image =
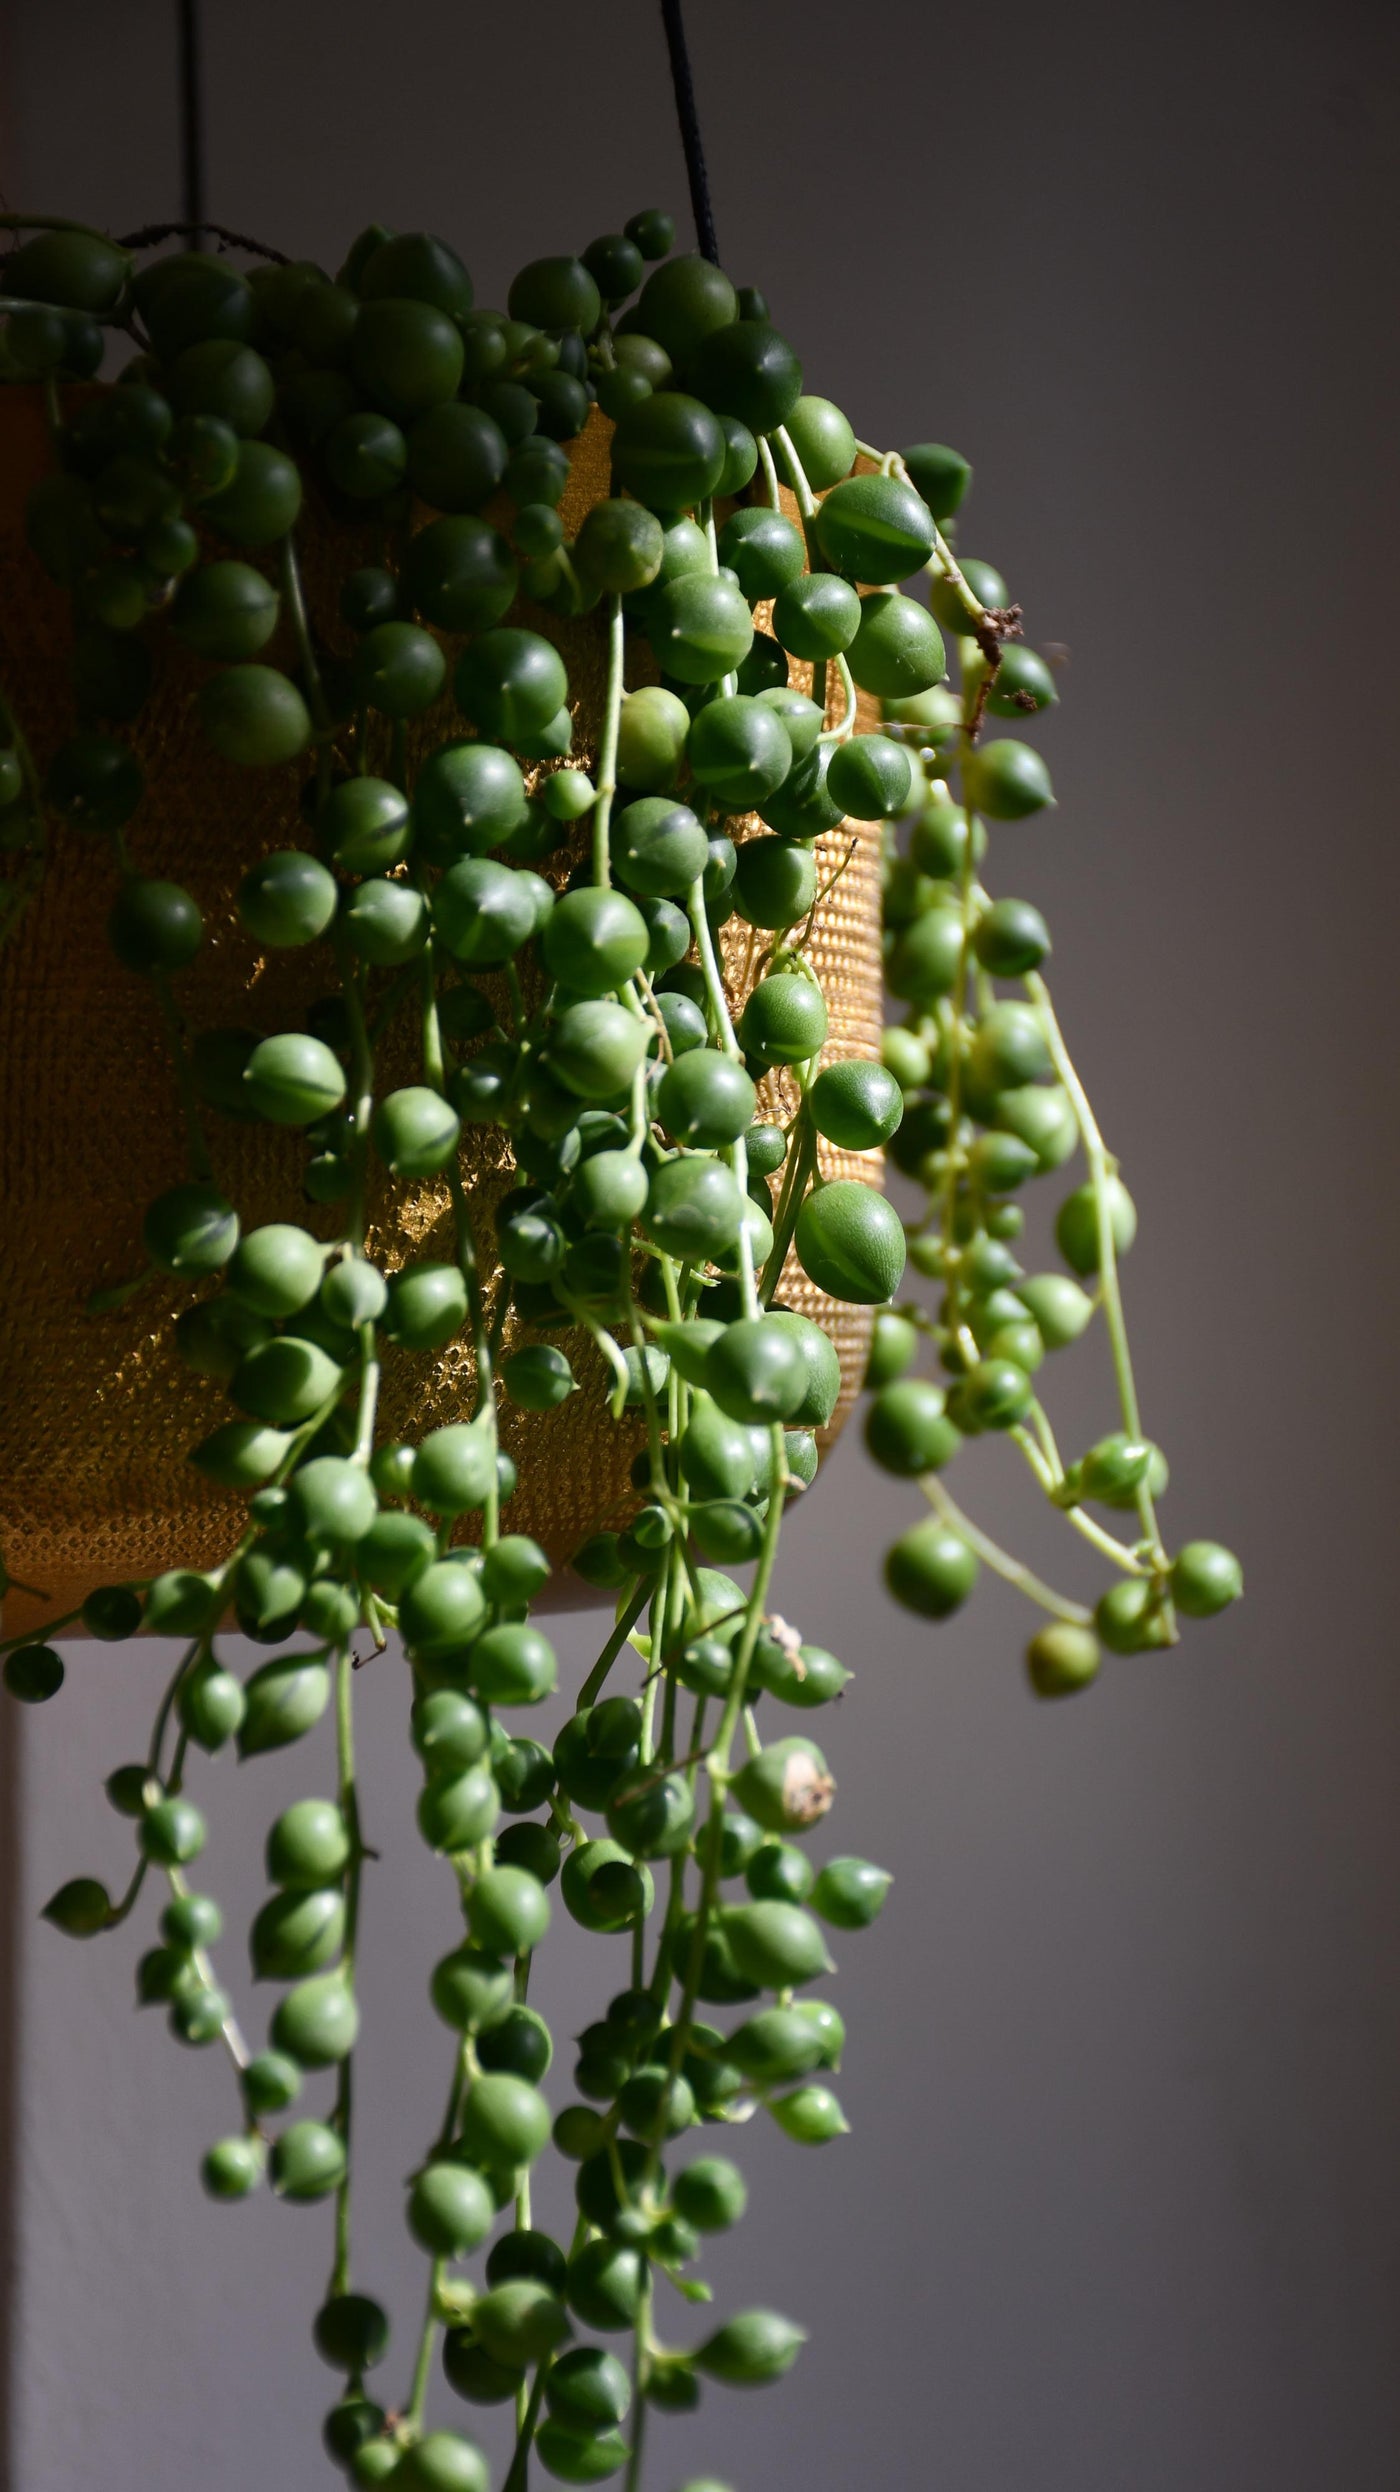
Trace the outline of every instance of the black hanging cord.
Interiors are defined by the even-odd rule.
[[[150,224],[117,239],[124,249],[146,249],[176,236],[190,240],[200,250],[212,241],[285,265],[287,256],[247,236],[209,221],[206,211],[205,145],[201,34],[199,0],[176,0],[182,213],[178,220]]]
[[[680,0],[661,0],[661,13],[667,41],[679,126],[685,157],[697,243],[700,254],[714,265],[719,261],[706,168]]]
[[[225,247],[249,252],[278,265],[289,265],[288,255],[251,237],[206,220],[197,225],[178,220],[148,225],[127,234],[114,238],[120,248],[131,250],[147,249],[175,236],[188,237],[201,246],[213,238]]]
[[[182,222],[192,230],[198,248],[206,221],[205,157],[199,0],[177,0]]]

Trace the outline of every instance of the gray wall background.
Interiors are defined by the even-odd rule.
[[[691,0],[721,246],[869,438],[954,440],[979,471],[961,542],[1006,570],[1035,640],[1069,646],[1064,705],[1045,735],[1062,809],[996,841],[993,880],[1048,907],[1061,1013],[1143,1214],[1127,1283],[1149,1425],[1172,1455],[1171,1531],[1222,1536],[1245,1556],[1248,1600],[1173,1655],[1117,1663],[1082,1703],[1037,1710],[1020,1679],[1024,1612],[994,1584],[941,1633],[898,1614],[878,1590],[876,1548],[914,1512],[847,1440],[789,1539],[779,1602],[859,1670],[828,1743],[843,1788],[836,1837],[898,1873],[880,1927],[840,1949],[851,2139],[820,2158],[749,2132],[754,2212],[714,2266],[721,2297],[775,2302],[810,2322],[812,2348],[783,2388],[656,2428],[655,2492],[710,2470],[744,2492],[937,2482],[953,2492],[1390,2492],[1400,2427],[1396,1703],[1393,1572],[1395,751],[1397,22],[1391,8],[1346,0],[942,12],[895,0],[860,11]],[[226,2071],[129,2012],[130,1943],[72,1949],[34,1918],[62,1876],[121,1869],[99,1777],[138,1746],[166,1660],[158,1651],[74,1647],[64,1701],[9,1733],[14,1947],[11,2472],[19,2492],[321,2485],[314,2426],[332,2385],[312,2368],[305,2331],[329,2254],[324,2213],[206,2205],[194,2166],[233,2113]],[[654,9],[643,0],[512,10],[208,1],[212,213],[331,262],[367,214],[438,228],[461,245],[489,302],[518,262],[685,196]],[[436,2119],[448,2063],[421,1985],[451,1926],[443,1882],[412,1836],[397,1664],[384,1659],[362,1681],[370,1831],[385,1853],[368,1892],[360,2273],[400,2314],[398,2383],[423,2271],[401,2235],[397,2185]],[[151,0],[11,0],[4,39],[6,198],[125,227],[174,207],[171,13]],[[330,1764],[302,1750],[247,1771],[210,1765],[211,1881],[236,1919],[255,1902],[260,1827]],[[984,1522],[1086,1583],[997,1457],[977,1448],[958,1487]],[[624,1975],[610,1944],[568,1934],[546,1984],[567,2033]],[[1108,1423],[1104,1375],[1062,1379],[1057,1407],[1072,1444]],[[593,1628],[560,1622],[565,1681],[577,1683]]]

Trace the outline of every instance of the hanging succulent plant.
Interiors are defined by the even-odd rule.
[[[487,2464],[468,2435],[426,2427],[435,2349],[460,2398],[517,2409],[507,2492],[523,2492],[531,2450],[562,2481],[641,2480],[646,2411],[785,2372],[803,2332],[766,2310],[686,2328],[702,2241],[744,2212],[740,2171],[694,2136],[762,2110],[802,2144],[838,2137],[842,2018],[812,1987],[885,1901],[884,1871],[822,1850],[835,1783],[803,1720],[842,1692],[847,1669],[769,1607],[781,1525],[865,1371],[869,1452],[929,1505],[885,1560],[892,1595],[933,1622],[955,1613],[988,1565],[1037,1605],[1030,1683],[1056,1697],[1237,1597],[1239,1565],[1213,1543],[1164,1544],[1156,1515],[1167,1467],[1139,1420],[1118,1279],[1136,1217],[1052,1011],[1040,911],[987,890],[988,832],[1054,802],[1027,726],[1057,695],[999,575],[952,550],[970,469],[944,446],[883,451],[815,394],[759,295],[674,243],[656,211],[515,278],[504,313],[476,308],[464,263],[436,237],[369,228],[340,268],[181,250],[151,258],[77,226],[29,224],[0,272],[0,401],[29,549],[6,624],[1,777],[10,1039],[101,1048],[59,1182],[77,1217],[55,1286],[54,1131],[16,1141],[14,1188],[35,1252],[17,1276],[16,1429],[45,1448],[14,1469],[9,1580],[31,1623],[3,1649],[10,1693],[37,1704],[61,1688],[60,1629],[181,1640],[145,1756],[106,1784],[137,1852],[125,1893],[77,1876],[46,1907],[58,1929],[90,1938],[165,1897],[137,1996],[232,2062],[239,2116],[203,2165],[211,2195],[334,2202],[333,2263],[314,2343],[345,2383],[324,2440],[353,2481],[409,2492],[483,2492]],[[366,2384],[388,2356],[389,2323],[352,2261],[352,2085],[364,1848],[353,1736],[355,1661],[400,1640],[422,1836],[460,1892],[463,1937],[432,1974],[448,2099],[404,2208],[429,2267],[427,2316],[393,2399]],[[302,1738],[334,1715],[335,1789],[296,1800],[272,1825],[251,1966],[283,1990],[263,2042],[247,2040],[218,1965],[220,1909],[193,1884],[220,1754],[248,1759]],[[943,1485],[965,1436],[998,1434],[1109,1572],[1093,1612],[1052,1590],[975,1526]],[[620,1939],[563,2100],[545,2098],[554,2044],[527,1987],[558,1905],[580,1931]],[[1041,1397],[1042,1362],[1100,1326],[1117,1396],[1112,1432],[1066,1460]],[[531,1613],[550,1596],[614,1601],[616,1618],[552,1745],[520,1727],[556,1689],[556,1653]],[[1026,1275],[1018,1192],[1083,1154],[1054,1222],[1062,1269]],[[571,2242],[532,2224],[531,2170],[551,2143],[578,2171]],[[925,1198],[907,1222],[879,1190],[882,1149]],[[886,984],[905,1018],[877,1035],[880,872]],[[240,1677],[233,1631],[269,1649]],[[938,1298],[904,1295],[906,1256]],[[93,969],[100,919],[119,967]]]

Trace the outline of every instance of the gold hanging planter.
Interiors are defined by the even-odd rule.
[[[39,890],[0,956],[0,1545],[15,1586],[4,1604],[8,1631],[28,1630],[73,1607],[97,1584],[218,1562],[238,1533],[241,1503],[190,1468],[187,1449],[224,1414],[219,1388],[180,1362],[173,1327],[189,1288],[156,1279],[111,1313],[87,1314],[90,1294],[119,1287],[141,1270],[140,1206],[182,1177],[180,1105],[157,991],[117,962],[104,931],[116,884],[104,841],[59,827]],[[206,942],[175,991],[189,1029],[298,1026],[324,982],[314,950],[261,957],[235,916],[234,891],[255,856],[305,841],[294,773],[245,771],[213,754],[194,713],[201,668],[164,634],[155,688],[128,736],[148,782],[134,826],[143,872],[189,885],[205,914]],[[502,1441],[522,1470],[508,1525],[539,1540],[555,1564],[637,1502],[628,1475],[643,1434],[640,1415],[609,1416],[602,1356],[577,1332],[566,1338],[582,1389],[548,1414],[502,1409]],[[42,762],[72,729],[70,601],[41,571],[22,541],[25,494],[52,463],[40,392],[11,385],[0,396],[0,670]],[[824,1061],[877,1054],[881,1027],[878,824],[847,822],[816,842],[819,900],[807,949],[831,1016]],[[301,1203],[302,1139],[282,1128],[218,1120],[218,1176],[250,1227]],[[415,1435],[466,1415],[473,1376],[465,1337],[430,1355],[387,1351],[381,1412],[387,1432]],[[578,766],[593,767],[607,668],[602,614],[566,621],[524,601],[513,616],[558,645],[569,673]],[[444,1181],[391,1189],[381,1178],[369,1245],[386,1271],[438,1253],[451,1216]],[[299,532],[308,603],[323,638],[336,644],[335,588],[371,538],[310,507]],[[823,1444],[838,1432],[861,1379],[872,1313],[825,1297],[790,1259],[783,1300],[821,1323],[840,1353],[844,1391]],[[610,422],[595,409],[576,443],[560,512],[570,536],[609,487]],[[477,1127],[463,1133],[463,1173],[487,1217],[515,1175],[503,1131]],[[755,979],[763,939],[735,918],[721,936],[722,969],[735,1015]],[[877,1164],[821,1145],[822,1172],[874,1177]],[[780,1112],[782,1075],[760,1090],[763,1110]],[[409,748],[439,740],[441,729],[414,723]],[[861,697],[861,724],[875,724],[875,704]],[[738,840],[759,827],[752,819],[730,825]],[[315,1206],[293,1213],[317,1228]]]

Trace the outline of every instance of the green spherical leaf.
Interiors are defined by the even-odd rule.
[[[686,510],[717,490],[723,474],[727,451],[725,435],[715,413],[697,398],[677,391],[656,390],[624,411],[617,421],[612,448],[615,482],[648,509],[666,513]]]
[[[108,1926],[112,1909],[111,1899],[105,1886],[95,1879],[83,1877],[70,1880],[53,1895],[42,1909],[42,1916],[66,1935],[82,1938],[93,1936]]]
[[[446,661],[442,648],[430,633],[411,623],[396,620],[382,623],[364,634],[355,649],[351,670],[355,697],[368,707],[398,721],[420,717],[437,700],[445,680]]]
[[[639,2252],[602,2237],[586,2244],[569,2263],[568,2300],[575,2313],[586,2325],[604,2332],[619,2332],[633,2326],[644,2293],[647,2270]]]
[[[285,1429],[300,1426],[335,1399],[343,1379],[343,1370],[316,1342],[286,1334],[257,1345],[239,1361],[229,1389],[236,1404],[254,1418]]]
[[[618,498],[596,503],[586,516],[575,543],[574,558],[581,572],[598,591],[607,594],[634,594],[650,585],[660,573],[664,551],[664,535],[657,517],[637,502]]]
[[[967,460],[946,445],[927,443],[907,448],[901,454],[911,482],[937,521],[941,522],[953,516],[961,506],[971,481],[972,470]]]
[[[203,517],[221,535],[244,548],[258,548],[286,536],[296,521],[302,502],[302,484],[295,462],[283,452],[262,441],[245,440],[238,444],[233,478],[216,491],[200,495]],[[224,419],[197,415],[188,421],[206,426]]]
[[[170,611],[170,625],[177,638],[202,658],[227,662],[245,661],[256,656],[275,632],[280,610],[279,594],[260,571],[241,561],[226,559],[204,563],[184,577]]]
[[[962,1537],[932,1516],[911,1528],[894,1543],[885,1560],[885,1583],[896,1600],[919,1615],[940,1620],[952,1615],[968,1599],[980,1572],[979,1561]]]
[[[344,2145],[336,2131],[320,2121],[304,2120],[292,2124],[273,2141],[268,2165],[274,2193],[295,2202],[312,2202],[333,2193],[344,2178],[347,2157]]]
[[[299,851],[281,851],[264,858],[244,876],[238,895],[238,913],[245,927],[260,942],[271,948],[293,948],[310,942],[326,931],[335,915],[339,891],[334,878],[321,862]]]
[[[785,426],[810,488],[819,494],[849,475],[856,456],[855,434],[848,420],[834,403],[824,398],[805,395],[798,399]],[[915,478],[916,489],[922,493],[922,484]]]
[[[806,1274],[827,1294],[849,1303],[876,1305],[893,1296],[906,1265],[903,1226],[892,1206],[872,1188],[856,1180],[837,1180],[810,1192],[798,1217],[794,1243]]]
[[[801,396],[802,366],[790,344],[766,320],[741,318],[710,330],[686,363],[686,378],[702,400],[719,414],[735,417],[753,434],[767,434],[786,424]]]
[[[161,1195],[150,1207],[143,1223],[143,1242],[153,1264],[173,1276],[204,1277],[225,1265],[238,1243],[239,1229],[238,1215],[215,1187],[205,1184],[182,1184]]]
[[[450,1854],[471,1848],[491,1835],[499,1816],[499,1796],[495,1782],[484,1766],[473,1766],[460,1774],[430,1782],[418,1801],[416,1816],[421,1835],[432,1850]]]
[[[239,1731],[246,1715],[246,1697],[242,1683],[231,1672],[217,1666],[209,1655],[181,1681],[177,1699],[177,1709],[181,1724],[197,1745],[213,1754]]]
[[[36,1643],[14,1648],[5,1658],[3,1669],[4,1684],[8,1692],[26,1705],[47,1702],[60,1690],[65,1673],[62,1657],[53,1648]]]
[[[651,1180],[643,1220],[644,1228],[661,1250],[683,1260],[706,1262],[724,1255],[737,1240],[743,1215],[743,1198],[732,1172],[716,1160],[682,1157],[663,1163]]]
[[[207,1828],[201,1811],[184,1798],[162,1798],[148,1805],[138,1825],[137,1838],[142,1853],[149,1861],[166,1868],[181,1867],[198,1856],[206,1840]]]
[[[828,1813],[834,1800],[835,1785],[821,1753],[809,1739],[792,1737],[769,1743],[740,1769],[733,1782],[734,1797],[759,1826],[777,1834],[804,1833]]]
[[[498,2072],[481,2075],[472,2086],[462,2113],[461,2140],[466,2152],[480,2159],[488,2168],[526,2166],[537,2158],[548,2139],[551,2121],[547,2102],[535,2087],[513,2075]]]
[[[360,2020],[353,1992],[343,1972],[319,1974],[299,1983],[280,2003],[271,2025],[271,2044],[304,2067],[323,2068],[343,2060],[354,2046]]]
[[[644,686],[624,696],[619,724],[618,769],[627,786],[651,792],[669,784],[679,767],[691,725],[690,716],[679,696],[661,686]]]
[[[510,2011],[513,1997],[513,1974],[510,1967],[492,1959],[465,1944],[438,1961],[431,1976],[430,1993],[436,2013],[455,2031],[475,2033],[498,2026]]]
[[[1243,1595],[1243,1572],[1239,1561],[1230,1550],[1209,1541],[1195,1541],[1185,1544],[1173,1562],[1170,1577],[1173,1598],[1184,1616],[1209,1618]]]
[[[1092,1183],[1086,1183],[1065,1199],[1058,1212],[1055,1225],[1056,1244],[1073,1271],[1085,1276],[1097,1273],[1101,1267],[1102,1226],[1097,1192]],[[1137,1232],[1136,1209],[1126,1188],[1117,1176],[1109,1176],[1104,1183],[1104,1214],[1115,1257],[1129,1252]]]
[[[856,685],[887,700],[910,698],[942,682],[946,672],[946,656],[939,628],[923,605],[892,590],[881,590],[862,599],[860,624],[847,654]],[[992,810],[980,795],[970,791],[970,800]]]
[[[322,1716],[330,1698],[330,1678],[325,1663],[289,1657],[266,1663],[245,1684],[246,1711],[238,1736],[239,1754],[244,1758],[290,1744],[306,1734]]]
[[[772,628],[783,648],[798,658],[819,661],[844,653],[850,647],[860,627],[862,612],[861,600],[852,584],[831,571],[799,576],[780,590],[773,607]]]
[[[300,1032],[289,1032],[259,1041],[248,1058],[242,1079],[249,1104],[258,1115],[276,1124],[307,1126],[338,1106],[345,1095],[346,1077],[332,1050],[319,1039]]]
[[[1143,1576],[1115,1582],[1095,1606],[1094,1625],[1102,1642],[1114,1653],[1129,1654],[1166,1647],[1172,1640],[1172,1628],[1167,1606],[1155,1584]]]
[[[907,810],[914,784],[913,766],[907,750],[886,737],[863,733],[838,746],[831,755],[827,783],[831,798],[851,818],[872,821],[898,815]]]
[[[690,685],[708,685],[737,670],[748,653],[753,640],[753,625],[748,603],[737,583],[724,577],[687,573],[660,586],[654,593],[648,616],[649,637],[660,668],[675,679]]]
[[[455,319],[472,311],[473,283],[463,263],[451,247],[433,234],[409,231],[373,244],[357,276],[357,291],[366,300],[387,296],[426,303]]]
[[[132,272],[131,256],[99,233],[73,230],[53,230],[36,233],[11,254],[6,265],[6,291],[12,295],[95,314],[114,310]]]
[[[957,1451],[961,1441],[956,1425],[946,1416],[946,1394],[943,1388],[926,1379],[902,1377],[883,1386],[872,1401],[865,1423],[865,1440],[872,1457],[884,1469],[900,1477],[914,1477],[943,1468]]]
[[[806,1401],[814,1378],[804,1343],[780,1317],[738,1318],[716,1338],[704,1362],[705,1385],[722,1412],[750,1427],[794,1419]]]
[[[733,513],[719,533],[718,554],[721,565],[734,571],[749,602],[775,597],[783,588],[804,573],[807,552],[800,529],[780,512],[757,506],[743,506]]]
[[[785,971],[763,978],[751,993],[740,1020],[738,1034],[746,1054],[764,1066],[799,1063],[817,1055],[827,1036],[828,1014],[825,1000],[814,980]]]
[[[250,1950],[255,1978],[296,1981],[321,1970],[335,1959],[344,1940],[345,1908],[343,1895],[332,1886],[296,1890],[269,1898],[256,1915],[250,1931]]]
[[[413,1085],[388,1093],[376,1104],[371,1121],[371,1138],[378,1154],[395,1177],[417,1181],[439,1173],[454,1161],[460,1134],[460,1120],[451,1105],[436,1091],[424,1085]]]
[[[823,2084],[801,2086],[785,2096],[769,2101],[768,2109],[780,2128],[795,2142],[807,2145],[821,2145],[850,2131],[837,2096]]]
[[[203,921],[196,901],[184,887],[161,879],[131,876],[125,881],[107,920],[108,939],[122,964],[139,974],[174,973],[190,965],[203,939]]]
[[[355,379],[376,406],[399,421],[415,418],[428,408],[454,398],[462,375],[464,355],[462,338],[451,317],[432,305],[406,297],[381,295],[363,305],[351,336],[351,368]]]
[[[524,1624],[506,1623],[487,1630],[472,1647],[471,1674],[474,1687],[485,1701],[497,1704],[536,1703],[553,1691],[557,1677],[557,1661],[551,1644],[535,1629]]]
[[[494,1448],[491,1430],[477,1422],[454,1422],[426,1436],[413,1455],[413,1496],[433,1512],[447,1516],[470,1511],[485,1503],[494,1479]],[[457,1590],[455,1600],[448,1577],[463,1570],[438,1566],[419,1581],[410,1615],[431,1644],[434,1633],[430,1612],[438,1602],[444,1605],[444,1630],[449,1614],[455,1620],[474,1608]]]
[[[460,657],[453,681],[457,702],[485,737],[523,750],[536,742],[568,700],[568,684],[562,660],[549,642],[529,631],[500,629],[484,632]]]
[[[1050,778],[1042,758],[1032,747],[1005,737],[980,746],[968,756],[964,766],[964,783],[969,802],[995,820],[1018,820],[1055,804]]]
[[[201,2180],[206,2193],[217,2200],[234,2201],[248,2196],[261,2180],[264,2167],[264,2150],[260,2141],[251,2137],[239,2135],[224,2139],[209,2149],[201,2163]]]
[[[682,254],[668,260],[647,279],[638,302],[636,318],[642,334],[657,341],[674,362],[681,360],[713,330],[726,326],[736,318],[738,305],[734,288],[722,271],[696,254]],[[636,234],[632,236],[646,256],[662,257],[670,247],[669,240],[653,255],[647,244],[658,237],[648,232],[646,241]]]
[[[1101,1650],[1093,1629],[1055,1620],[1038,1631],[1026,1649],[1026,1666],[1032,1689],[1039,1696],[1047,1699],[1073,1694],[1092,1682],[1101,1668]]]
[[[832,569],[857,580],[877,585],[897,582],[923,566],[933,551],[935,529],[932,515],[912,486],[893,476],[867,475],[853,476],[831,488],[821,506],[814,526],[821,549]]]
[[[810,913],[817,894],[817,859],[809,848],[773,835],[747,839],[738,850],[733,896],[738,913],[749,923],[767,930],[777,930],[800,924]]]
[[[281,2054],[265,2051],[254,2056],[242,2071],[241,2080],[244,2097],[250,2113],[256,2118],[283,2110],[294,2100],[301,2087],[301,2073],[294,2063]]]
[[[733,2385],[762,2385],[781,2377],[791,2366],[806,2338],[806,2332],[778,2314],[759,2310],[738,2314],[708,2338],[693,2356],[697,2366],[708,2376]]]
[[[492,2193],[481,2173],[458,2161],[438,2160],[429,2162],[413,2181],[407,2205],[407,2222],[416,2242],[433,2256],[458,2257],[479,2245],[493,2226],[496,2210]]]
[[[439,518],[413,535],[404,558],[403,577],[408,599],[428,623],[450,632],[482,631],[499,622],[515,598],[519,572],[506,540],[483,519],[462,515]]]
[[[809,1109],[818,1132],[840,1149],[861,1152],[880,1148],[897,1130],[903,1117],[903,1097],[898,1083],[884,1066],[852,1058],[823,1068],[809,1094]]]
[[[813,1910],[833,1927],[845,1930],[865,1929],[877,1919],[892,1881],[889,1873],[867,1861],[843,1856],[826,1863],[819,1873],[809,1899]]]

